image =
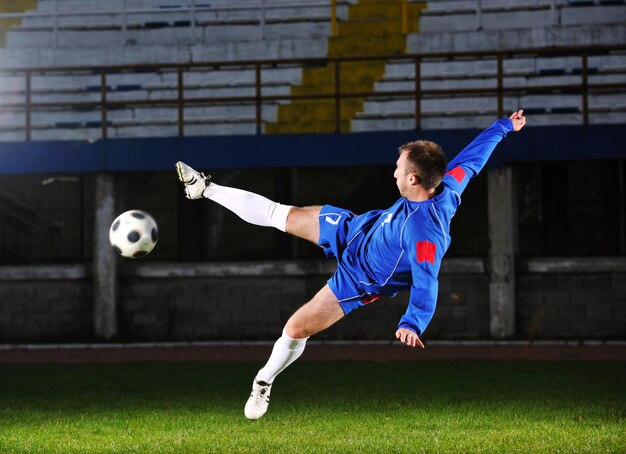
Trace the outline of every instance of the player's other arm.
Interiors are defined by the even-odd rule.
[[[485,165],[498,143],[506,136],[508,132],[521,130],[524,126],[526,121],[522,110],[515,112],[508,118],[503,118],[498,120],[480,134],[449,163],[446,169],[446,174],[443,181],[460,194],[464,190],[468,183],[470,178],[476,176]]]
[[[408,346],[424,348],[419,336],[423,333],[433,316],[435,309],[438,290],[438,284],[437,277],[439,265],[443,252],[442,247],[433,236],[422,224],[415,222],[411,225],[406,225],[403,234],[403,245],[411,270],[412,283],[409,304],[405,313],[399,322],[396,336],[400,341]]]

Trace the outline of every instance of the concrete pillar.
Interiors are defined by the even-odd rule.
[[[116,216],[115,207],[115,177],[111,174],[98,174],[95,181],[95,211],[93,268],[94,334],[96,338],[107,340],[114,338],[118,335],[117,305],[118,293],[118,281],[117,277],[118,259],[109,242],[108,234],[111,223]]]
[[[489,294],[490,302],[490,332],[492,337],[498,339],[510,337],[515,334],[515,250],[517,234],[516,229],[516,207],[512,167],[504,167],[499,169],[490,169],[488,176],[488,192],[490,276]]]

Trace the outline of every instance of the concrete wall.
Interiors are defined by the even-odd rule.
[[[123,269],[120,283],[119,340],[130,342],[146,341],[271,340],[277,337],[290,314],[320,288],[334,268],[332,259],[316,262],[267,262],[228,264],[146,264]],[[596,259],[565,260],[559,259],[527,259],[520,261],[517,281],[516,340],[560,339],[626,339],[626,259],[615,258],[610,260]],[[91,276],[85,267],[68,265],[51,267],[0,267],[0,343],[39,342],[77,342],[93,340]],[[423,339],[489,339],[489,278],[485,259],[448,259],[441,270],[438,309]],[[330,340],[390,340],[406,307],[408,294],[404,293],[395,298],[384,298],[355,312],[316,338]]]
[[[120,331],[124,340],[159,340],[176,341],[199,340],[270,340],[278,336],[290,315],[317,292],[325,283],[328,276],[273,276],[269,277],[142,280],[127,281],[122,287]],[[448,339],[489,338],[488,280],[486,275],[447,275],[442,277],[438,312],[428,330],[427,338]],[[315,339],[334,340],[389,340],[393,338],[399,320],[408,305],[408,294],[402,294],[395,298],[383,298],[351,314],[337,325],[318,335]]]
[[[626,339],[626,277],[625,273],[585,274],[556,274],[548,276],[526,274],[517,276],[517,315],[519,336],[528,339],[568,339],[572,338],[591,339],[595,338],[618,339]]]
[[[39,342],[73,342],[92,338],[93,312],[91,281],[84,279],[56,279],[54,280],[21,280],[0,282],[0,342],[8,343]]]

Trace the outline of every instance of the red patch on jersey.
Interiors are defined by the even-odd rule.
[[[428,241],[417,241],[416,244],[417,259],[418,263],[421,262],[429,262],[433,265],[435,262],[436,248],[435,244]]]
[[[380,298],[380,295],[376,294],[372,294],[368,296],[367,296],[362,299],[362,303],[365,305],[375,301]]]
[[[446,175],[450,175],[454,177],[457,182],[460,183],[462,182],[466,175],[466,173],[459,165],[448,172],[447,171]]]

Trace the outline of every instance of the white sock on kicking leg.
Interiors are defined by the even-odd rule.
[[[292,206],[280,204],[272,201],[260,195],[239,189],[218,185],[212,182],[205,190],[203,196],[214,201],[230,210],[246,222],[260,226],[273,227],[285,232],[288,213]]]
[[[259,370],[256,377],[257,381],[263,381],[267,383],[272,383],[276,376],[301,356],[305,348],[306,342],[308,338],[296,339],[289,337],[284,329],[282,335],[276,342],[269,359],[265,366]]]

